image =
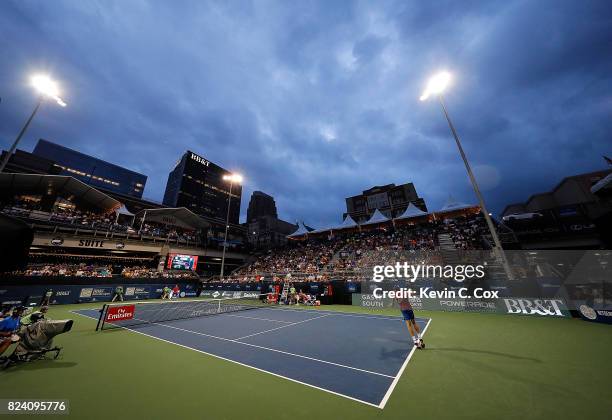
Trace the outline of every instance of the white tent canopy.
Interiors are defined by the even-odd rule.
[[[421,210],[412,203],[409,203],[408,207],[406,209],[403,213],[403,214],[397,217],[396,220],[401,219],[406,219],[420,217],[430,214]]]
[[[314,234],[320,233],[327,232],[328,232],[332,230],[334,228],[329,227],[328,228],[324,228],[316,229],[312,231],[308,232]]]
[[[590,191],[594,194],[601,190],[606,189],[612,188],[612,173],[610,173],[604,178],[600,180],[595,184],[591,187]]]
[[[116,212],[119,215],[123,215],[132,217],[135,215],[129,211],[123,203],[122,202],[120,208],[117,209]]]
[[[357,227],[358,225],[352,218],[349,214],[347,216],[342,223],[334,228],[332,228],[337,230],[350,228]]]
[[[303,222],[298,222],[298,229],[293,233],[287,236],[290,237],[296,237],[304,235],[310,233]]]
[[[465,209],[477,207],[478,206],[459,202],[454,199],[455,198],[450,197],[448,201],[446,203],[438,212],[439,213],[450,212]]]
[[[135,215],[142,219],[142,223],[151,222],[155,222],[163,224],[176,226],[187,229],[196,229],[209,227],[211,225],[196,214],[184,207],[180,207],[178,208],[168,208],[146,209],[141,211]]]
[[[381,223],[389,221],[389,219],[380,212],[378,208],[375,211],[367,222],[366,222],[362,224],[367,225]]]

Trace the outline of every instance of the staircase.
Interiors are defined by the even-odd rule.
[[[439,245],[440,253],[445,264],[455,265],[456,264],[462,264],[454,242],[451,237],[449,233],[442,233],[437,235]]]

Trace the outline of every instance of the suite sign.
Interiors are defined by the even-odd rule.
[[[35,236],[33,243],[34,246],[38,246],[60,248],[100,249],[132,251],[139,251],[154,252],[158,253],[161,249],[160,243],[141,243],[143,244],[127,243],[123,240],[113,239],[77,238],[54,236],[56,237],[49,237]]]
[[[80,239],[78,245],[80,247],[100,248],[104,248],[104,240],[83,239]]]

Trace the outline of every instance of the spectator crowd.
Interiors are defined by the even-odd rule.
[[[54,264],[31,264],[24,270],[15,271],[10,274],[17,276],[38,277],[48,277],[52,276],[61,277],[92,277],[111,278],[114,274],[112,265],[96,265],[85,263],[72,264],[66,263],[58,263]],[[191,271],[169,270],[159,271],[155,268],[140,266],[134,266],[132,267],[124,267],[118,275],[125,278],[161,278],[184,279],[197,279],[198,275]]]
[[[322,238],[318,234],[304,240],[291,241],[285,248],[269,251],[227,277],[224,281],[255,281],[261,278],[275,278],[290,275],[299,276],[301,281],[325,281],[332,272],[335,279],[342,278],[350,279],[355,273],[363,272],[384,261],[407,261],[413,263],[430,263],[441,262],[439,252],[439,235],[447,233],[456,249],[465,250],[483,249],[487,246],[483,237],[487,232],[484,220],[480,215],[466,216],[418,225],[409,225],[362,231],[355,230],[348,232],[339,231]]]

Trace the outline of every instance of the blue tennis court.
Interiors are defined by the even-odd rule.
[[[304,310],[281,307],[265,307],[246,311],[132,326],[125,329],[262,371],[290,380],[363,403],[383,408],[415,350],[404,321],[398,317],[344,313],[320,310]],[[96,310],[80,310],[74,312],[97,320],[100,313]],[[431,320],[426,319],[416,319],[423,334]]]

